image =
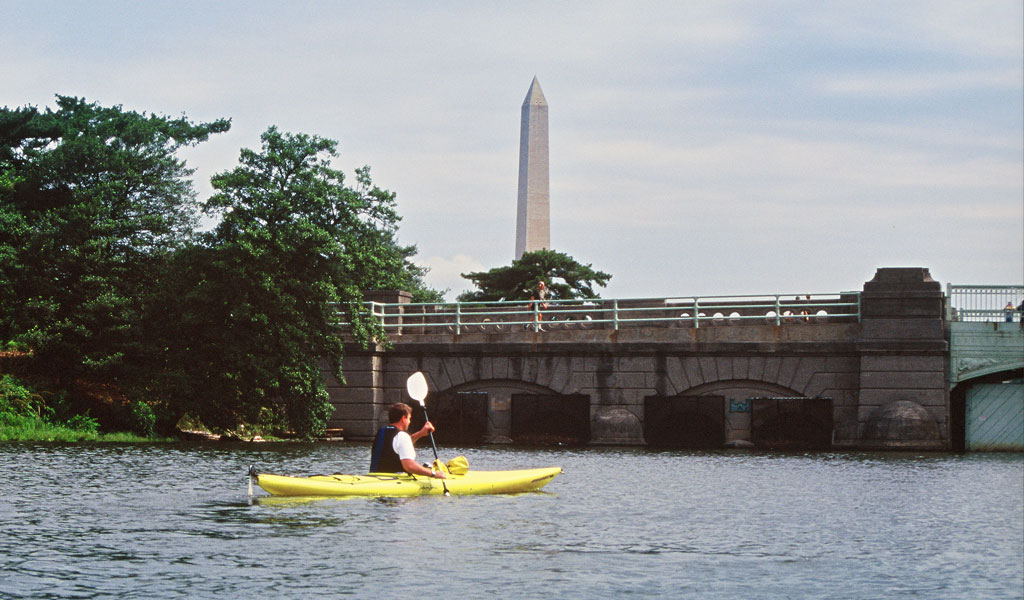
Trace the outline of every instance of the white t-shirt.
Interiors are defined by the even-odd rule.
[[[393,449],[398,455],[401,460],[410,459],[415,460],[416,454],[411,437],[406,431],[399,431],[395,436],[392,443]]]

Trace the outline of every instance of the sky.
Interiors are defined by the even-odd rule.
[[[417,262],[430,268],[426,283],[452,297],[471,286],[459,274],[509,265],[514,256],[520,108],[535,75],[549,104],[551,247],[613,275],[602,297],[627,298],[708,295],[827,293],[861,289],[879,267],[925,266],[941,284],[1024,284],[1024,2],[1009,1],[731,1],[443,2],[71,2],[0,0],[0,107],[53,106],[56,94],[196,121],[231,118],[232,130],[184,153],[201,199],[210,194],[209,177],[236,166],[240,148],[259,149],[261,133],[270,127],[338,140],[336,165],[354,181],[354,169],[369,164],[375,184],[397,193],[401,243],[418,245]]]

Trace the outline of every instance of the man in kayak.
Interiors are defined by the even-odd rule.
[[[373,445],[369,473],[392,472],[403,472],[445,479],[447,475],[442,471],[437,471],[417,463],[414,443],[423,437],[429,435],[435,428],[428,420],[418,432],[412,434],[406,433],[412,419],[412,408],[404,403],[394,403],[388,409],[389,425],[381,428],[376,435]]]

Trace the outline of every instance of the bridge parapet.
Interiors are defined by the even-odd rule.
[[[1024,285],[961,285],[947,284],[946,319],[951,322],[1020,322],[1024,314]]]
[[[859,291],[822,294],[790,294],[622,299],[616,299],[433,303],[410,303],[404,298],[396,298],[392,301],[377,301],[387,296],[378,295],[378,300],[367,302],[367,309],[380,321],[387,335],[414,335],[444,333],[460,335],[472,333],[505,333],[521,330],[537,332],[601,329],[688,327],[698,328],[710,326],[762,324],[781,325],[833,322],[859,322],[861,317]]]

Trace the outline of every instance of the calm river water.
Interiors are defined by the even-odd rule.
[[[443,459],[464,453],[474,468],[491,469],[560,465],[566,470],[540,493],[512,496],[297,501],[248,496],[246,470],[251,462],[267,472],[298,474],[365,471],[367,451],[365,444],[182,445],[68,445],[0,444],[0,598],[414,598],[616,598],[627,597],[808,599],[813,598],[1024,598],[1024,454],[925,454],[830,453],[802,454],[655,452],[636,449],[568,450],[441,448]]]

